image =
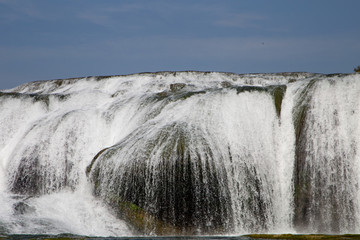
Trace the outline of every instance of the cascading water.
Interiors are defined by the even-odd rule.
[[[358,141],[359,111],[359,101],[360,87],[356,79],[336,77],[319,81],[310,81],[305,88],[307,91],[302,92],[298,102],[297,117],[302,120],[297,122],[296,143],[295,174],[294,182],[295,192],[295,224],[301,230],[327,232],[341,232],[346,231],[359,232],[359,157],[357,153],[359,149]]]
[[[95,77],[35,82],[0,92],[0,232],[8,234],[29,233],[69,233],[86,235],[125,236],[140,234],[171,235],[206,234],[243,234],[253,232],[291,232],[360,233],[359,164],[359,127],[360,76],[355,74],[343,75],[327,75],[303,73],[259,74],[240,75],[223,73],[183,72],[162,72],[106,77]]]

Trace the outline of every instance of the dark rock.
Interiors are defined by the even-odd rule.
[[[30,206],[26,203],[23,201],[19,201],[21,202],[18,202],[13,205],[14,213],[17,214],[22,214],[20,215],[25,214],[35,212],[35,208]]]
[[[93,165],[97,159],[102,153],[108,149],[109,148],[105,148],[103,149],[97,153],[93,159],[92,160],[90,164],[86,169],[86,176],[89,176],[89,174]]]
[[[277,86],[271,86],[270,85],[269,90],[272,95],[274,100],[275,107],[278,117],[280,117],[282,101],[283,99],[287,88],[286,85],[279,85]]]
[[[221,82],[221,87],[226,88],[228,88],[232,87],[232,83],[228,81],[225,81]]]
[[[100,154],[88,168],[89,176],[94,186],[95,195],[100,197],[118,212],[119,216],[125,218],[138,230],[145,233],[156,232],[161,235],[176,234],[222,233],[231,230],[232,215],[230,195],[226,186],[228,178],[223,170],[216,167],[213,153],[205,139],[200,137],[196,139],[199,146],[198,152],[190,153],[190,144],[195,144],[191,138],[191,131],[184,123],[166,127],[159,132],[156,137],[143,143],[138,143],[142,146],[134,145],[136,154],[132,154],[127,162],[121,168],[121,172],[108,163],[113,161],[108,160],[128,153],[124,152],[122,146],[127,145],[126,141]],[[150,160],[155,147],[162,150],[157,160],[156,169],[151,165]],[[110,181],[101,178],[104,174],[112,176]],[[104,168],[112,171],[104,173]],[[151,188],[151,194],[147,193]],[[136,133],[133,137],[137,138]]]
[[[187,85],[183,83],[173,83],[175,84],[170,84],[170,91],[172,92],[176,92],[182,89]]]
[[[165,91],[163,91],[156,94],[156,95],[161,98],[164,98],[170,95],[169,92]]]

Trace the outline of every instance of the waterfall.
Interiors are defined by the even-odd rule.
[[[99,236],[126,236],[142,234],[169,235],[225,234],[307,232],[316,233],[360,233],[359,164],[360,74],[342,74],[328,75],[304,73],[255,74],[239,74],[208,72],[161,72],[117,76],[94,77],[34,82],[0,92],[0,206],[0,232],[9,234],[26,233],[68,233]]]
[[[346,231],[355,232],[359,231],[359,188],[358,153],[359,96],[360,90],[359,85],[354,78],[341,78],[337,77],[333,79],[324,79],[323,81],[309,82],[298,103],[300,111],[296,117],[303,119],[297,123],[296,143],[295,174],[294,182],[295,192],[295,224],[302,230],[328,232],[341,232]]]

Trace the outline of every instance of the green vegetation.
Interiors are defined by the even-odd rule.
[[[358,67],[354,68],[354,72],[355,72],[359,73],[360,71],[360,66],[356,66]]]
[[[284,97],[286,90],[286,85],[280,85],[278,86],[274,86],[269,88],[270,92],[272,95],[274,99],[275,106],[278,117],[280,117],[282,101]]]
[[[251,239],[285,239],[292,240],[290,239],[313,240],[331,240],[360,239],[360,235],[355,234],[335,235],[313,234],[300,234],[302,235],[294,234],[251,234],[243,236]],[[81,236],[69,234],[60,234],[58,235],[18,235],[0,236],[0,240],[11,239],[26,239],[31,240],[29,239],[45,240],[49,239],[56,240],[78,240],[97,239],[101,240],[102,239],[118,239],[114,237],[105,237],[107,238],[99,237],[95,237]],[[185,236],[186,239],[205,239],[203,240],[210,239],[227,239],[227,236],[221,237],[213,237],[209,236],[203,237],[198,238],[197,236]],[[150,237],[152,239],[185,239],[182,237],[177,237],[169,235],[171,237],[158,237],[154,236]],[[149,237],[145,236],[135,236],[131,237],[125,237],[125,239],[145,239],[143,240],[149,239]],[[236,239],[236,237],[229,237],[229,239]],[[123,239],[121,236],[120,238]]]
[[[276,85],[272,86],[268,86],[266,87],[258,86],[239,86],[233,87],[237,90],[237,94],[245,92],[251,92],[255,91],[262,92],[267,92],[271,94],[274,100],[274,102],[276,110],[278,116],[280,116],[281,111],[281,107],[282,101],[286,91],[286,85]],[[228,87],[227,85],[224,86]]]
[[[180,235],[184,232],[175,226],[159,219],[146,211],[134,203],[122,201],[117,201],[118,215],[129,222],[134,229],[136,231],[142,234],[168,235]]]
[[[289,239],[287,240],[296,239],[308,240],[333,239],[339,240],[352,239],[360,239],[360,235],[355,234],[335,235],[315,234],[265,234],[251,234],[245,236],[255,239]]]

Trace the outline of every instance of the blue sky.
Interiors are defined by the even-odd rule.
[[[280,0],[148,0],[97,0],[0,0],[0,89],[10,88],[26,82],[53,79],[88,76],[126,74],[142,72],[191,70],[206,71],[220,71],[240,73],[249,73],[301,71],[325,73],[352,72],[354,67],[360,65],[360,0],[304,0],[300,1]]]

